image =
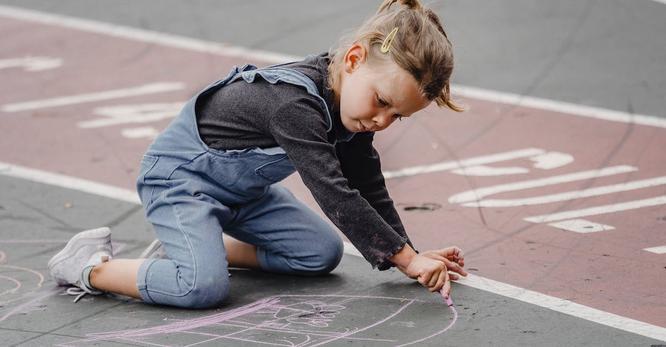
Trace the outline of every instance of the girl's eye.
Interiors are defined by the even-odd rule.
[[[393,116],[395,117],[393,118],[395,118],[400,121],[402,120],[403,116],[397,114]]]
[[[387,106],[388,104],[387,102],[382,99],[378,96],[377,95],[377,100],[379,104],[383,107]]]

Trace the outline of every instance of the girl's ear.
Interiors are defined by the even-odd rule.
[[[365,47],[358,43],[354,43],[347,51],[344,57],[344,69],[346,73],[351,73],[357,69],[361,64],[365,62],[367,53]]]

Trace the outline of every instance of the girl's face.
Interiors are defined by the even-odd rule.
[[[340,81],[340,89],[339,94],[341,120],[346,129],[352,132],[381,131],[387,128],[397,119],[407,117],[429,105],[431,101],[427,100],[422,94],[415,79],[407,72],[391,61],[378,63],[374,67],[367,63],[365,47],[355,44],[347,52],[344,59],[344,67]]]

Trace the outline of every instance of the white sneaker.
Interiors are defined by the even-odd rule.
[[[71,295],[78,295],[74,302],[76,302],[86,294],[100,295],[102,292],[86,286],[83,277],[83,271],[87,266],[100,264],[111,259],[112,255],[111,233],[108,227],[99,228],[83,231],[73,236],[62,250],[51,258],[48,263],[48,267],[51,277],[55,280],[58,285],[64,286],[71,285],[79,288],[68,288],[67,293]]]

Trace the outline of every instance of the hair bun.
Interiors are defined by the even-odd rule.
[[[393,4],[398,3],[399,3],[404,6],[411,10],[421,10],[424,8],[419,0],[385,0],[380,6],[377,12],[378,13],[385,12],[383,11],[388,11]]]

